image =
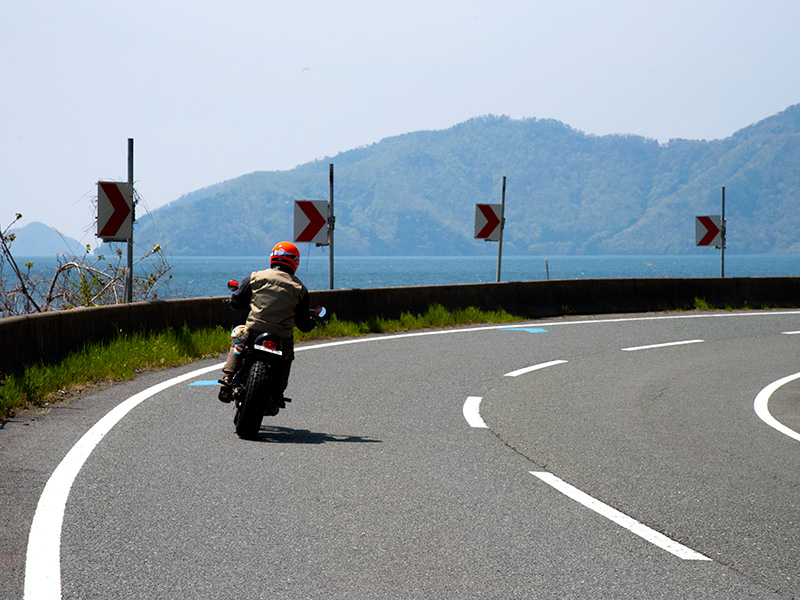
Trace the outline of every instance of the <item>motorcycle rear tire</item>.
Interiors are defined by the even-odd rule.
[[[235,421],[236,433],[240,438],[252,440],[256,438],[259,432],[264,413],[264,406],[269,397],[268,388],[269,366],[263,362],[257,361],[251,366],[245,391],[241,406],[237,410],[237,415]]]

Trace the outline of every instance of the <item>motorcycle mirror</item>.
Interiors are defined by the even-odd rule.
[[[228,289],[233,292],[239,289],[239,283],[235,280],[229,280],[227,284]]]

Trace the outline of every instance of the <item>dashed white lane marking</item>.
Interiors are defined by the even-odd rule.
[[[770,413],[768,404],[771,396],[774,392],[785,384],[800,378],[800,373],[796,373],[776,381],[767,386],[759,392],[754,401],[754,409],[757,415],[769,426],[795,440],[800,441],[800,434],[784,425],[775,419]]]
[[[647,345],[634,347],[624,348],[621,350],[624,351],[629,352],[641,350],[661,348],[674,346],[694,344],[698,343],[702,343],[706,340],[694,339],[696,340],[688,340],[657,344]]]
[[[472,396],[467,398],[463,406],[462,411],[464,417],[469,425],[474,428],[488,428],[480,414],[480,405],[482,397]],[[527,367],[505,374],[505,376],[514,377],[533,371],[568,362],[564,360],[556,360]]]
[[[466,399],[462,409],[463,415],[469,425],[474,428],[488,428],[488,427],[480,415],[479,408],[482,397],[471,396]]]
[[[567,496],[649,542],[663,549],[684,560],[710,561],[711,559],[671,539],[585,493],[548,472],[537,472],[531,471],[530,473]]]
[[[516,377],[530,372],[565,363],[568,362],[565,360],[555,360],[519,369],[505,374],[506,377]]]

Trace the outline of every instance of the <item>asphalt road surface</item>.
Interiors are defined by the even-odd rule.
[[[266,418],[257,441],[242,441],[233,433],[232,408],[216,400],[219,359],[146,375],[50,410],[22,414],[0,428],[0,517],[0,598],[46,599],[257,598],[581,598],[800,598],[800,380],[791,377],[799,372],[800,314],[791,310],[556,319],[506,327],[476,327],[307,345],[298,351],[288,392],[295,400],[276,417]]]

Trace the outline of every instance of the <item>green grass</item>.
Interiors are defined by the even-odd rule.
[[[452,327],[475,323],[501,323],[518,321],[523,320],[502,310],[498,311],[485,311],[472,307],[450,311],[439,305],[431,305],[424,314],[403,313],[399,319],[372,318],[365,322],[355,323],[339,320],[334,314],[324,328],[305,333],[297,331],[295,337],[296,341],[305,341],[317,339],[340,337],[355,337],[377,333],[390,333],[431,328]]]
[[[0,381],[0,419],[7,418],[22,409],[59,401],[88,388],[110,382],[129,380],[138,372],[182,365],[198,359],[214,356],[227,351],[230,344],[229,330],[219,327],[191,331],[185,324],[180,330],[169,330],[148,334],[139,333],[120,335],[110,342],[90,344],[68,355],[61,361],[51,364],[32,364],[17,374],[9,374]],[[376,318],[360,323],[341,321],[334,315],[324,328],[307,333],[295,331],[297,342],[340,337],[355,337],[377,333],[389,333],[429,328],[450,327],[475,323],[502,323],[522,320],[503,311],[486,312],[472,307],[450,311],[434,304],[422,315],[405,313],[397,320]]]
[[[712,310],[712,306],[703,298],[695,297],[694,308],[698,310],[705,311]]]
[[[217,355],[229,345],[228,331],[220,327],[191,331],[185,325],[179,330],[168,330],[153,334],[136,333],[128,335],[120,335],[110,342],[89,344],[77,351],[70,353],[61,361],[50,364],[35,364],[25,367],[22,372],[9,374],[0,383],[0,419],[13,415],[20,409],[33,405],[39,405],[62,398],[82,389],[106,382],[129,380],[139,371],[151,370],[184,364],[203,357]]]

